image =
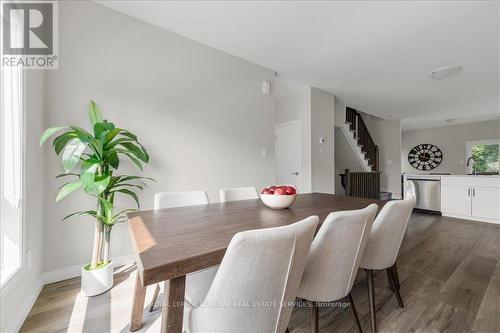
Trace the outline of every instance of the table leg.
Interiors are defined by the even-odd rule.
[[[162,308],[161,333],[181,333],[183,326],[183,315],[185,291],[185,284],[186,276],[181,276],[164,282],[164,288],[165,302]]]
[[[146,294],[146,287],[142,286],[140,278],[139,272],[136,273],[136,278],[133,301],[131,317],[129,330],[132,332],[140,329],[142,325],[145,298]]]

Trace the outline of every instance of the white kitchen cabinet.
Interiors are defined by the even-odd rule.
[[[471,216],[471,199],[470,194],[471,190],[470,187],[465,186],[449,185],[442,185],[441,190],[441,209],[442,213],[447,213]]]
[[[482,218],[500,220],[500,188],[488,187],[473,187],[472,190],[472,216]]]
[[[450,176],[441,178],[441,209],[442,215],[447,216],[480,221],[496,223],[500,223],[500,177],[462,176]]]

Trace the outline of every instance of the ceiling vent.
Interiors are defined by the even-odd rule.
[[[447,66],[436,69],[431,72],[430,77],[431,78],[437,80],[439,80],[456,76],[458,73],[462,71],[463,67],[461,66],[455,65],[457,66]]]

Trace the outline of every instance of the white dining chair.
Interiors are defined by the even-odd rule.
[[[162,209],[179,207],[195,205],[208,204],[209,202],[208,196],[206,191],[200,190],[195,191],[169,192],[160,192],[155,194],[154,199],[154,209]]]
[[[239,187],[237,188],[232,188],[220,189],[219,193],[220,195],[220,202],[225,202],[242,200],[257,199],[260,197],[255,187]]]
[[[361,332],[361,325],[350,293],[356,277],[359,266],[378,207],[375,203],[361,210],[342,211],[330,213],[321,226],[312,243],[303,277],[299,288],[298,297],[302,298],[311,302],[311,333],[318,333],[318,307],[317,302],[330,302],[347,299],[357,328]]]
[[[203,190],[198,190],[194,191],[170,192],[160,192],[155,194],[154,199],[154,209],[163,209],[188,206],[208,204],[209,202],[207,192]],[[203,290],[208,288],[203,284],[207,281],[210,283],[217,270],[217,267],[210,267],[212,268],[197,272],[196,279],[197,283],[190,283],[193,287],[193,292],[196,293],[199,289]],[[157,284],[154,292],[152,301],[149,310],[152,313],[160,291],[160,285]],[[187,278],[190,278],[188,274]]]
[[[411,197],[416,198],[416,191],[414,183],[411,181],[407,181],[406,183],[405,190],[403,198],[406,199]]]
[[[373,270],[386,270],[390,287],[394,292],[401,308],[405,307],[404,306],[399,290],[400,286],[396,263],[397,256],[408,222],[410,216],[415,205],[415,197],[410,195],[407,199],[401,200],[395,200],[387,202],[378,215],[373,224],[365,251],[361,261],[360,267],[364,269],[366,273],[368,288],[371,323],[372,333],[377,332],[376,323],[375,303]]]
[[[296,223],[281,227],[246,231],[236,234],[231,241],[206,296],[190,301],[186,299],[183,332],[257,332],[282,333],[286,331],[312,239],[319,221],[318,216],[312,216]],[[186,287],[188,290],[190,281],[186,280]]]

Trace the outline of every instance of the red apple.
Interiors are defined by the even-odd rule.
[[[267,188],[266,188],[264,189],[263,189],[261,193],[264,194],[273,194],[273,191]]]
[[[286,195],[286,190],[284,188],[280,187],[279,187],[274,191],[274,195]]]
[[[296,189],[294,187],[288,186],[287,185],[285,192],[286,190],[286,194],[288,195],[292,195],[296,194]]]
[[[267,188],[274,191],[277,187],[275,186],[270,186],[270,187]]]

